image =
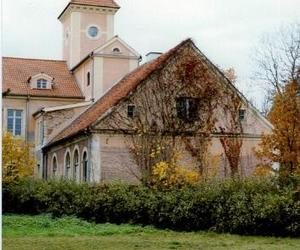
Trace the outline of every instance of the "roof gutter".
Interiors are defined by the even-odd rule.
[[[80,66],[88,59],[93,57],[94,56],[94,52],[93,51],[90,53],[85,57],[77,64],[72,68],[71,67],[70,71],[73,72]]]

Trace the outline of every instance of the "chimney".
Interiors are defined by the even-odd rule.
[[[163,54],[160,52],[150,52],[146,54],[146,62],[152,61],[153,60],[157,58],[161,55]]]

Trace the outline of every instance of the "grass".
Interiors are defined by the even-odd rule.
[[[91,223],[72,217],[67,217],[54,219],[47,215],[32,216],[10,215],[3,215],[3,243],[4,249],[29,250],[42,249],[46,250],[59,249],[69,250],[102,249],[147,249],[149,250],[168,249],[245,249],[250,250],[267,249],[300,249],[300,239],[265,237],[240,236],[227,234],[204,233],[204,232],[191,233],[177,232],[166,230],[159,230],[152,227],[146,227],[129,225],[95,224]]]

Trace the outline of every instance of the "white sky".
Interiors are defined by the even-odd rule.
[[[150,51],[165,51],[190,36],[199,48],[212,61],[223,68],[234,67],[239,78],[239,87],[245,94],[253,99],[256,104],[260,104],[262,95],[250,85],[250,77],[253,70],[251,56],[263,33],[275,30],[282,25],[294,22],[300,22],[300,0],[183,0],[115,0],[121,7],[115,17],[115,32],[143,56]],[[20,57],[62,59],[62,29],[57,17],[70,0],[2,0],[3,6],[3,55]]]

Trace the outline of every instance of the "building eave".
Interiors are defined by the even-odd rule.
[[[105,8],[110,9],[114,9],[116,12],[119,8],[120,10],[120,6],[116,7],[108,6],[93,4],[82,4],[69,2],[68,4],[60,14],[57,19],[60,20],[71,5],[76,6],[81,6],[94,7]]]

